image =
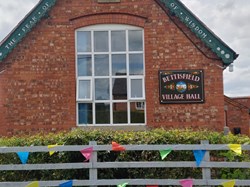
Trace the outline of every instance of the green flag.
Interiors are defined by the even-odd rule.
[[[161,159],[164,160],[172,150],[173,149],[169,149],[165,150],[160,150]]]
[[[117,185],[117,187],[127,187],[125,186],[129,184],[128,183],[125,183]]]

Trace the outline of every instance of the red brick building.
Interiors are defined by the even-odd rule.
[[[225,112],[226,126],[228,126],[232,133],[237,134],[244,134],[249,135],[250,133],[250,98],[248,97],[240,97],[230,98],[225,96]]]
[[[0,134],[10,136],[16,134],[31,133],[43,131],[53,131],[68,130],[78,127],[100,127],[123,128],[131,129],[152,127],[181,128],[185,127],[204,128],[222,131],[225,125],[223,85],[223,70],[237,58],[237,54],[211,31],[178,0],[41,0],[37,5],[1,43],[0,52]]]

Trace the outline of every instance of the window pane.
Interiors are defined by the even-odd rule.
[[[107,55],[95,55],[94,61],[95,65],[95,76],[109,76],[109,56]]]
[[[131,98],[141,98],[143,97],[143,93],[142,80],[140,79],[131,79]]]
[[[78,106],[78,113],[79,119],[78,123],[81,124],[90,124],[94,123],[92,121],[92,103],[79,103]]]
[[[94,51],[97,52],[105,52],[109,51],[108,38],[108,32],[106,31],[95,31],[94,34]]]
[[[144,70],[143,63],[143,54],[130,54],[129,57],[129,71],[130,75],[143,75],[143,68]]]
[[[91,32],[89,31],[78,31],[77,34],[77,52],[90,52],[91,50]]]
[[[77,85],[77,101],[78,125],[85,125],[90,124],[97,125],[118,124],[144,124],[146,116],[144,106],[145,102],[144,79],[144,72],[145,64],[144,62],[143,29],[123,25],[118,31],[116,25],[112,31],[112,25],[96,25],[93,27],[85,27],[84,30],[78,30],[76,33],[76,45],[77,57],[76,61]]]
[[[111,42],[112,52],[117,51],[126,51],[126,38],[125,31],[112,31],[111,34]]]
[[[144,108],[145,103],[143,102],[131,102],[130,105],[130,111],[131,111],[130,115],[131,119],[131,123],[145,123],[145,109],[144,111],[145,106]]]
[[[96,103],[96,123],[99,124],[109,124],[110,122],[110,104],[108,103]]]
[[[126,75],[126,56],[125,54],[121,54],[119,55],[112,55],[112,75],[118,75],[116,76],[122,75]]]
[[[113,103],[113,123],[115,124],[124,123],[128,123],[127,114],[127,103]]]
[[[112,92],[113,100],[123,100],[127,99],[127,79],[125,78],[115,78],[117,79],[113,79],[112,82],[113,87],[112,88]]]
[[[142,35],[142,31],[130,31],[128,32],[129,36],[129,51],[142,51],[143,49]]]
[[[110,99],[109,94],[109,79],[96,79],[95,82],[95,99],[98,100],[108,100]]]
[[[78,96],[79,99],[90,99],[91,97],[91,95],[90,82],[91,84],[90,80],[79,80]]]
[[[77,67],[78,69],[78,76],[91,76],[92,74],[92,68],[91,55],[78,55]]]

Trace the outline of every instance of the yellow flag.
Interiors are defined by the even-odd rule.
[[[235,183],[235,181],[230,181],[222,183],[222,186],[225,187],[234,187]]]
[[[59,145],[56,144],[54,145],[48,145],[48,149],[53,148]],[[52,156],[55,152],[56,151],[49,151],[50,156]]]
[[[240,155],[242,154],[242,149],[240,144],[229,144],[228,147],[237,154]]]
[[[32,182],[25,187],[39,187],[39,182],[37,181],[33,182]]]

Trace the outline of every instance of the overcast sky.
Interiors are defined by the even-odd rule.
[[[241,96],[250,96],[250,25],[250,0],[180,0],[201,20],[218,36],[236,52],[240,55],[234,64],[234,72],[229,72],[228,69],[224,70],[224,85],[225,95],[234,97]],[[0,0],[0,42],[35,5],[40,0],[8,0],[10,1]]]

